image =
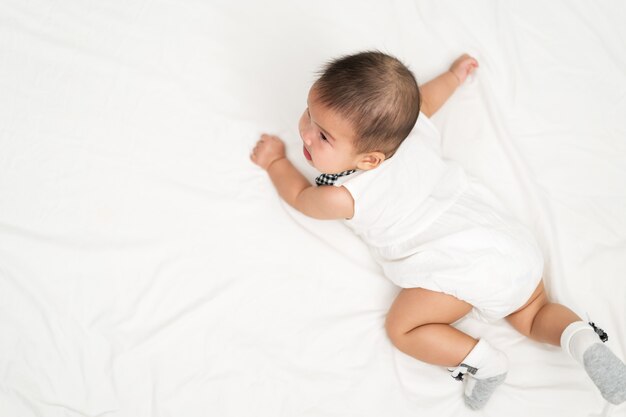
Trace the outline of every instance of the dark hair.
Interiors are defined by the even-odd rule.
[[[366,51],[357,54],[340,57],[326,64],[319,78],[313,86],[321,102],[350,121],[355,130],[356,136],[356,152],[380,151],[390,158],[413,128],[418,118],[421,101],[420,93],[414,76],[410,70],[396,58],[378,51]]]

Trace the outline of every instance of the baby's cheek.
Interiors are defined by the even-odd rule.
[[[298,125],[300,135],[302,138],[302,135],[305,129],[305,114],[303,114],[299,120]]]

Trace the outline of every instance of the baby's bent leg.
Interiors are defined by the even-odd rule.
[[[582,319],[572,311],[563,305],[549,302],[542,280],[535,291],[531,296],[527,303],[515,312],[506,317],[507,321],[518,331],[528,337],[536,341],[550,344],[556,346],[560,346],[560,342],[561,336],[566,327],[572,323]]]
[[[519,310],[506,318],[521,333],[535,340],[559,346],[581,364],[604,398],[615,405],[626,401],[626,365],[609,349],[602,342],[596,333],[595,329],[566,307],[559,304],[549,302],[542,281],[528,302]]]
[[[427,363],[455,368],[452,376],[461,381],[466,374],[472,375],[467,380],[464,398],[467,406],[473,409],[478,409],[483,407],[497,387],[504,382],[508,366],[506,356],[492,347],[485,340],[477,340],[450,325],[464,316],[472,309],[471,305],[446,294],[415,288],[401,291],[390,310],[386,324],[387,333],[396,347],[405,353]]]
[[[420,288],[409,288],[401,291],[394,302],[387,316],[386,325],[387,334],[395,346],[403,352],[421,361],[432,364],[451,367],[456,366],[467,356],[477,343],[475,339],[449,325],[464,317],[472,309],[471,305],[452,296]]]

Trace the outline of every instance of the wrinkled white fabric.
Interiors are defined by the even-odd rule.
[[[110,417],[196,416],[321,417],[451,417],[477,415],[463,405],[461,387],[442,369],[420,363],[393,348],[384,333],[384,319],[398,289],[385,278],[362,242],[340,222],[321,222],[305,218],[280,202],[266,174],[251,163],[248,155],[261,132],[277,134],[286,141],[288,155],[310,180],[317,175],[302,156],[297,126],[314,73],[330,58],[364,49],[382,49],[405,61],[422,84],[442,71],[463,51],[475,55],[481,67],[431,120],[441,132],[442,153],[494,191],[508,210],[537,236],[546,262],[546,284],[551,297],[593,317],[611,335],[610,348],[623,358],[626,305],[625,131],[626,98],[626,11],[621,1],[584,2],[531,0],[526,2],[392,1],[155,1],[2,0],[0,8],[0,415],[15,417],[105,416]],[[485,416],[623,416],[624,407],[608,408],[584,371],[563,352],[524,339],[503,321],[490,326],[468,317],[455,325],[477,337],[485,337],[509,356],[510,372],[483,412]]]

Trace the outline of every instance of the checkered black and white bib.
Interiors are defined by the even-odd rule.
[[[338,178],[354,173],[357,170],[348,170],[335,174],[322,174],[314,179],[316,180],[315,181],[318,186],[327,185],[334,185]]]

